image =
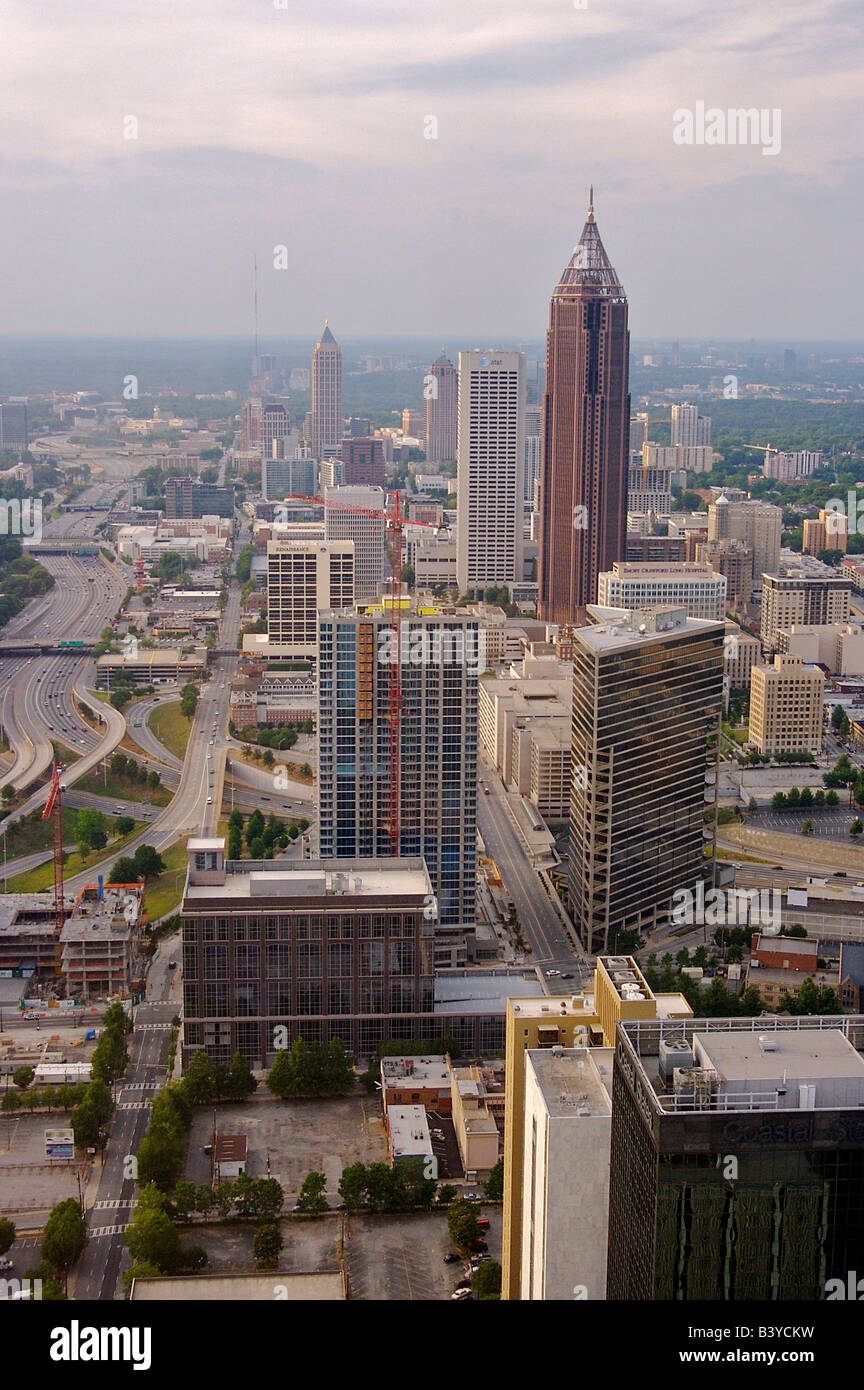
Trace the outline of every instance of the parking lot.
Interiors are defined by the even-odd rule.
[[[198,1184],[211,1182],[211,1158],[204,1153],[204,1145],[212,1142],[214,1123],[219,1134],[246,1134],[248,1139],[248,1173],[254,1178],[267,1176],[268,1155],[271,1175],[279,1181],[288,1199],[295,1199],[308,1171],[324,1171],[328,1181],[328,1195],[335,1198],[343,1168],[358,1162],[367,1164],[388,1159],[380,1103],[375,1097],[352,1096],[315,1100],[282,1102],[270,1099],[252,1099],[245,1103],[195,1108],[183,1176]]]
[[[444,1212],[437,1213],[397,1216],[350,1216],[345,1223],[345,1256],[350,1299],[365,1301],[437,1301],[449,1299],[457,1283],[467,1275],[464,1262],[444,1263],[444,1256],[453,1249]],[[500,1262],[501,1234],[500,1208],[490,1207],[481,1212],[490,1220],[490,1228],[486,1235],[490,1256]]]
[[[789,834],[798,834],[803,820],[811,820],[813,837],[850,842],[849,827],[854,819],[861,814],[859,808],[852,809],[800,807],[786,811],[765,810],[747,814],[747,823],[754,829],[768,830]]]
[[[67,1112],[54,1111],[35,1115],[18,1113],[0,1115],[0,1214],[9,1217],[20,1229],[40,1225],[57,1202],[79,1195],[74,1164],[64,1160],[45,1161],[44,1154],[46,1128],[68,1128],[69,1117]]]

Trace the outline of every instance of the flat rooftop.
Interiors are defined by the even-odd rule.
[[[662,1114],[679,1114],[683,1112],[741,1112],[861,1109],[864,1105],[864,1015],[812,1016],[766,1015],[758,1018],[686,1019],[677,1021],[633,1020],[617,1023],[618,1043],[626,1077],[629,1057],[642,1080],[644,1098]],[[684,1063],[666,1077],[660,1072],[659,1043],[689,1043],[693,1053],[693,1066]]]
[[[627,650],[635,644],[650,645],[662,643],[676,636],[715,631],[725,632],[725,620],[715,621],[686,617],[684,610],[676,607],[654,606],[637,611],[591,604],[587,610],[597,620],[592,626],[575,628],[573,641],[580,642],[598,654]],[[649,622],[665,623],[662,630],[647,630]],[[641,625],[646,625],[646,632],[639,631]],[[679,612],[681,617],[674,618],[673,614]]]
[[[506,975],[477,971],[453,977],[436,973],[434,983],[434,1012],[441,1014],[505,1014],[507,998],[535,996],[537,989],[537,980],[532,970],[528,976]]]
[[[294,900],[330,898],[351,901],[365,898],[424,899],[433,892],[424,860],[377,860],[328,861],[326,867],[317,867],[315,861],[286,861],[277,868],[229,871],[223,884],[187,883],[185,897],[186,902],[213,900],[228,901],[281,898]],[[221,838],[188,841],[189,850],[218,849],[223,843]]]
[[[528,1064],[533,1071],[550,1117],[560,1119],[595,1116],[611,1117],[614,1048],[597,1047],[589,1049],[583,1048],[528,1049],[527,1054]]]
[[[421,1087],[433,1087],[449,1089],[451,1077],[450,1068],[440,1055],[429,1057],[395,1056],[381,1058],[381,1072],[385,1082],[391,1086],[406,1080]]]
[[[432,1151],[430,1132],[425,1110],[421,1104],[407,1106],[388,1106],[387,1111],[387,1120],[393,1157],[428,1156]]]

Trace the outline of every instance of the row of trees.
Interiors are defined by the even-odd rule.
[[[4,1113],[13,1113],[27,1110],[32,1111],[40,1109],[70,1111],[81,1102],[88,1088],[88,1083],[66,1084],[29,1089],[35,1074],[32,1068],[27,1067],[16,1069],[12,1079],[17,1089],[5,1091],[0,1108]],[[24,1082],[18,1078],[23,1071],[29,1073],[29,1081]]]
[[[244,837],[250,854],[255,859],[272,858],[276,850],[286,848],[289,840],[296,840],[302,830],[308,829],[309,821],[302,817],[298,822],[287,825],[272,813],[265,818],[258,809],[249,816],[244,832],[244,819],[242,813],[235,809],[229,817],[228,830],[227,857],[231,859],[242,858]]]
[[[233,1216],[246,1220],[273,1220],[281,1214],[284,1204],[284,1193],[278,1181],[273,1178],[252,1179],[248,1174],[242,1174],[235,1180],[226,1180],[213,1187],[182,1180],[176,1183],[171,1201],[175,1213],[179,1219],[186,1220],[194,1214],[209,1215],[215,1211],[223,1220]]]
[[[133,1219],[124,1236],[124,1240],[134,1263],[124,1275],[124,1286],[127,1292],[135,1278],[156,1277],[163,1274],[198,1273],[206,1266],[208,1259],[206,1252],[200,1246],[181,1247],[179,1233],[169,1213],[167,1196],[153,1183],[148,1183],[141,1189]]]
[[[265,748],[283,750],[291,749],[298,740],[298,732],[291,726],[277,728],[263,727],[255,725],[248,725],[243,727],[240,736],[241,740],[250,744],[255,743]]]
[[[181,713],[188,718],[192,718],[196,711],[198,700],[198,691],[194,683],[188,681],[182,688],[180,701]]]
[[[815,791],[806,786],[800,790],[794,786],[787,792],[777,792],[772,799],[772,809],[776,810],[817,807],[831,807],[839,804],[839,797],[835,791],[829,789],[827,793],[820,788]]]
[[[110,762],[110,769],[112,776],[122,779],[131,785],[135,784],[155,791],[161,784],[161,779],[159,773],[138,764],[135,760],[121,752],[115,752],[112,756]]]
[[[267,1084],[271,1093],[282,1099],[297,1097],[315,1097],[345,1094],[353,1091],[355,1078],[352,1060],[340,1038],[334,1037],[327,1043],[308,1043],[302,1038],[296,1039],[291,1048],[279,1049],[267,1077]]]

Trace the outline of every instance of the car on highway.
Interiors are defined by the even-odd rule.
[[[212,796],[208,796],[207,801],[207,805],[211,805],[213,801],[213,800]]]
[[[27,1010],[23,1015],[24,1020],[38,1020],[41,1016],[37,1011],[31,1010]]]

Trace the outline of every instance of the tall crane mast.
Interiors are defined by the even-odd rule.
[[[64,901],[62,823],[62,789],[60,778],[63,766],[54,759],[48,797],[42,815],[43,820],[52,819],[53,874],[55,928],[59,940],[65,920]]]
[[[391,538],[390,653],[391,658],[388,693],[389,752],[388,779],[388,826],[391,855],[398,858],[400,843],[401,729],[402,698],[401,655],[402,538],[405,527],[431,531],[437,536],[449,534],[447,523],[435,524],[409,520],[401,510],[401,494],[395,491],[386,495],[388,504],[381,510],[365,508],[318,496],[289,495],[284,499],[370,517],[383,519]]]

